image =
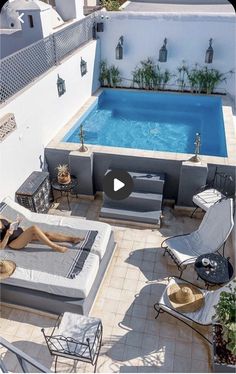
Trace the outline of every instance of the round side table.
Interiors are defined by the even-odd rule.
[[[216,253],[208,253],[198,257],[195,263],[195,270],[200,278],[205,281],[205,284],[207,287],[211,285],[220,285],[229,282],[233,275],[234,271],[233,267],[228,258],[226,258]],[[211,265],[205,266],[201,263],[203,258],[206,258],[215,265]]]
[[[71,176],[71,180],[70,183],[66,184],[62,184],[58,182],[57,178],[54,178],[52,181],[51,186],[52,184],[52,189],[56,191],[60,191],[61,197],[63,196],[63,193],[65,193],[67,200],[69,211],[71,208],[70,206],[69,195],[74,188],[77,187],[78,183],[77,178],[73,176]],[[54,199],[55,202],[58,199]],[[77,197],[77,194],[76,195]]]

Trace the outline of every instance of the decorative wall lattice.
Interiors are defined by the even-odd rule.
[[[94,18],[93,16],[88,16],[83,19],[71,25],[66,28],[61,30],[54,34],[53,33],[54,38],[54,42],[56,58],[57,62],[59,62],[70,53],[79,47],[93,38],[92,31],[93,24]]]
[[[94,15],[89,15],[81,20],[43,39],[0,60],[0,103],[5,101],[10,97],[25,87],[52,67],[60,62],[65,57],[83,44],[89,41],[93,38],[93,34],[92,30],[94,21]]]
[[[16,125],[15,117],[13,113],[9,113],[4,116],[5,117],[0,118],[0,142],[2,142],[11,132],[15,130],[17,126]]]

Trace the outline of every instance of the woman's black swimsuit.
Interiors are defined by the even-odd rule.
[[[3,241],[7,231],[10,227],[10,222],[4,219],[0,219],[2,226],[0,229],[0,242],[2,242]],[[20,227],[17,228],[17,229],[13,231],[13,232],[10,236],[7,243],[8,244],[19,237],[23,232],[23,229]]]

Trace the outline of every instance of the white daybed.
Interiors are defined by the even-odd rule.
[[[34,213],[14,202],[11,198],[6,197],[0,205],[0,215],[10,220],[15,220],[18,213],[23,219],[21,225],[25,228],[35,224],[45,231],[53,231],[84,238],[84,240],[76,245],[70,244],[70,247],[66,253],[55,252],[48,247],[38,242],[30,243],[26,248],[19,251],[13,250],[8,247],[0,252],[0,259],[8,259],[13,261],[18,265],[12,276],[1,282],[1,301],[30,307],[58,314],[67,311],[88,314],[115,248],[114,236],[110,225],[103,223],[76,218]]]

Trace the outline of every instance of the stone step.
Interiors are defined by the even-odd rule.
[[[163,190],[165,181],[165,174],[163,173],[154,173],[138,172],[128,171],[128,172],[132,178],[134,183],[134,192],[146,192],[158,194],[163,194]],[[106,174],[110,172],[112,170],[108,169],[106,173]]]
[[[133,180],[134,184],[134,191],[145,192],[155,193],[159,194],[163,194],[163,190],[165,181],[165,174],[163,173],[147,173],[133,172],[129,172]]]
[[[162,194],[142,192],[132,192],[128,198],[121,200],[113,200],[109,198],[105,193],[104,196],[104,206],[107,207],[131,210],[135,211],[136,210],[143,212],[151,210],[160,211],[162,208]]]
[[[160,210],[140,211],[135,211],[123,209],[118,209],[110,207],[106,207],[104,205],[101,209],[100,213],[100,217],[105,219],[109,219],[114,221],[117,220],[128,221],[135,222],[141,224],[145,224],[154,225],[154,227],[159,228],[161,223],[161,217],[162,213]]]

